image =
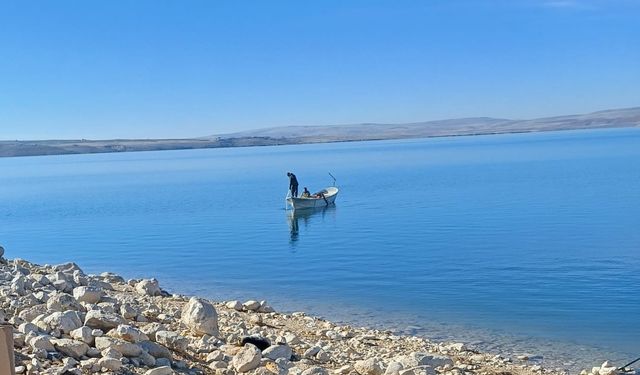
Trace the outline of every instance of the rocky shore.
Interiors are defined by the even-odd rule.
[[[233,375],[242,373],[268,375],[494,375],[560,374],[560,372],[526,364],[526,358],[513,359],[475,352],[461,343],[435,343],[419,337],[395,335],[391,332],[340,325],[300,312],[288,314],[275,312],[266,301],[236,301],[218,302],[168,293],[161,289],[157,279],[127,280],[115,274],[86,275],[75,263],[56,265],[37,265],[21,259],[7,260],[3,258],[4,250],[0,246],[0,323],[6,322],[12,326],[16,361],[15,368],[17,374],[83,374],[98,373],[159,375],[164,374],[208,374]],[[583,371],[582,375],[616,375],[616,368],[605,362],[602,366]]]

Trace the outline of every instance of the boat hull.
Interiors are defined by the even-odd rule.
[[[324,198],[305,198],[299,197],[293,198],[291,197],[287,198],[287,202],[290,207],[295,210],[308,209],[319,208],[328,206],[334,204],[338,194],[338,189],[334,187],[330,187],[323,190]]]

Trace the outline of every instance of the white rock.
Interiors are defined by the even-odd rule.
[[[285,340],[288,345],[296,345],[300,343],[301,341],[298,336],[293,333],[288,333],[284,335]]]
[[[300,374],[302,375],[327,375],[330,373],[324,368],[316,366],[313,366],[305,370]]]
[[[27,322],[19,325],[18,330],[20,332],[26,335],[27,334],[30,332],[38,333],[38,327],[31,323]]]
[[[289,360],[291,357],[293,352],[291,348],[287,345],[273,345],[265,349],[262,353],[263,357],[268,358],[275,361],[280,358],[283,358]]]
[[[80,302],[84,302],[92,304],[97,304],[101,300],[105,293],[101,290],[93,287],[84,286],[80,286],[73,289],[73,295],[76,300]]]
[[[128,303],[126,303],[121,305],[120,310],[120,314],[126,319],[131,320],[136,318],[140,313],[139,309],[136,307]]]
[[[459,352],[466,351],[466,346],[462,343],[453,343],[446,346],[446,349],[451,350],[453,350]]]
[[[254,314],[249,317],[249,323],[253,325],[262,326],[263,324],[263,320],[261,316],[257,314]]]
[[[123,357],[122,353],[121,353],[116,350],[112,348],[107,348],[103,350],[100,353],[102,357],[107,357],[114,358],[119,360],[123,358]]]
[[[91,335],[95,337],[99,337],[104,335],[104,332],[100,329],[92,329],[91,334]]]
[[[126,323],[123,318],[115,314],[111,313],[103,312],[99,310],[91,310],[87,312],[85,319],[85,325],[92,328],[101,329],[107,331],[118,326],[118,325]]]
[[[145,374],[146,375],[169,375],[173,374],[173,370],[168,366],[161,366],[163,367],[159,367],[152,369],[148,370]]]
[[[102,368],[112,371],[118,371],[123,365],[121,361],[117,359],[108,357],[103,357],[98,361],[98,365]]]
[[[94,338],[92,334],[92,329],[86,326],[83,326],[79,328],[70,332],[70,336],[74,339],[84,342],[90,345],[94,344]]]
[[[324,350],[320,350],[316,355],[315,357],[317,361],[323,363],[328,362],[331,358],[329,354],[325,351]]]
[[[404,368],[402,364],[394,361],[389,363],[385,371],[385,375],[398,375]]]
[[[232,301],[230,301],[226,303],[226,307],[237,311],[241,311],[243,310],[243,306],[241,302],[236,300]]]
[[[370,358],[366,360],[357,361],[354,365],[355,370],[361,375],[383,375],[383,368],[382,370],[383,364],[379,358]]]
[[[188,347],[189,341],[184,337],[172,331],[157,331],[156,334],[156,341],[161,344],[171,349],[184,353]]]
[[[258,301],[252,300],[248,300],[250,301],[246,301],[243,305],[244,309],[250,311],[256,311],[260,308],[260,304]]]
[[[154,279],[144,279],[136,284],[135,288],[138,294],[143,295],[153,296],[157,296],[161,295],[161,291],[158,280]]]
[[[42,349],[48,352],[52,352],[56,350],[51,340],[51,337],[47,336],[37,336],[28,340],[28,344],[34,349]]]
[[[225,369],[228,367],[228,363],[224,361],[214,361],[210,363],[208,367],[211,369],[215,370],[218,369]]]
[[[350,374],[353,370],[353,367],[350,365],[345,365],[341,367],[335,370],[334,369],[334,374],[339,375],[346,375]]]
[[[206,335],[219,336],[218,325],[218,315],[213,305],[207,301],[199,298],[192,297],[187,304],[183,307],[181,315],[181,321],[190,329],[193,334],[200,335]]]
[[[232,366],[239,372],[247,372],[257,368],[260,364],[261,357],[261,353],[259,349],[253,345],[247,344],[234,356],[232,362]]]
[[[149,340],[148,336],[136,328],[128,325],[120,325],[109,332],[109,336],[119,338],[129,342],[136,343]]]
[[[405,369],[408,369],[420,366],[427,366],[436,367],[443,366],[447,364],[452,365],[454,364],[452,360],[448,357],[439,355],[435,355],[426,353],[419,353],[413,352],[408,355],[404,356],[397,357],[396,361],[401,363]]]
[[[209,363],[216,361],[220,361],[224,360],[225,356],[223,352],[219,350],[215,350],[213,351],[207,355],[206,362]]]
[[[303,357],[308,359],[312,359],[313,358],[320,352],[321,348],[322,347],[316,346],[314,346],[308,349],[303,353]]]
[[[63,333],[67,334],[76,329],[82,326],[82,321],[77,311],[66,311],[64,312],[55,312],[47,317],[43,320],[46,324],[51,330],[58,329]]]
[[[124,283],[125,283],[125,279],[120,276],[116,274],[109,272],[104,272],[100,274],[100,277],[106,282],[111,284]]]
[[[59,339],[54,341],[53,342],[55,347],[57,351],[66,355],[74,358],[79,359],[87,353],[89,346],[85,342],[69,339]]]
[[[127,357],[137,357],[142,353],[142,349],[140,345],[134,344],[120,339],[108,337],[95,337],[95,347],[100,350],[103,350],[109,348],[113,349],[119,352],[123,355]]]
[[[171,351],[167,348],[161,345],[151,341],[144,341],[138,344],[143,348],[143,350],[147,352],[155,358],[157,359],[161,358],[172,359]]]
[[[151,341],[155,341],[156,340],[155,336],[156,332],[161,331],[166,331],[167,329],[165,325],[159,323],[153,322],[155,323],[151,323],[147,324],[141,328],[141,331],[147,335]]]

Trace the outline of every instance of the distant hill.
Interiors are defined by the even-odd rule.
[[[635,127],[640,126],[640,107],[633,108],[601,111],[583,115],[573,115],[543,118],[530,120],[517,120],[480,117],[432,121],[402,124],[379,124],[373,123],[325,126],[293,126],[269,128],[221,135],[217,137],[228,139],[234,139],[252,137],[261,137],[273,139],[286,139],[301,143],[386,139],[419,138],[439,136],[451,136],[544,131],[580,129],[610,128],[623,127]]]
[[[0,141],[0,157],[94,153],[189,149],[256,146],[353,141],[416,138],[530,132],[584,129],[635,127],[640,127],[640,107],[601,111],[588,114],[551,117],[528,120],[516,120],[481,117],[432,121],[402,124],[380,124],[372,123],[320,126],[293,126],[277,127],[197,138],[183,139],[126,139],[104,140],[52,140],[30,141]]]

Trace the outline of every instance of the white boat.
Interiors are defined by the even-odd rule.
[[[317,208],[325,207],[334,204],[336,198],[339,191],[337,187],[328,187],[315,194],[310,197],[287,197],[287,203],[291,208],[295,210]]]

